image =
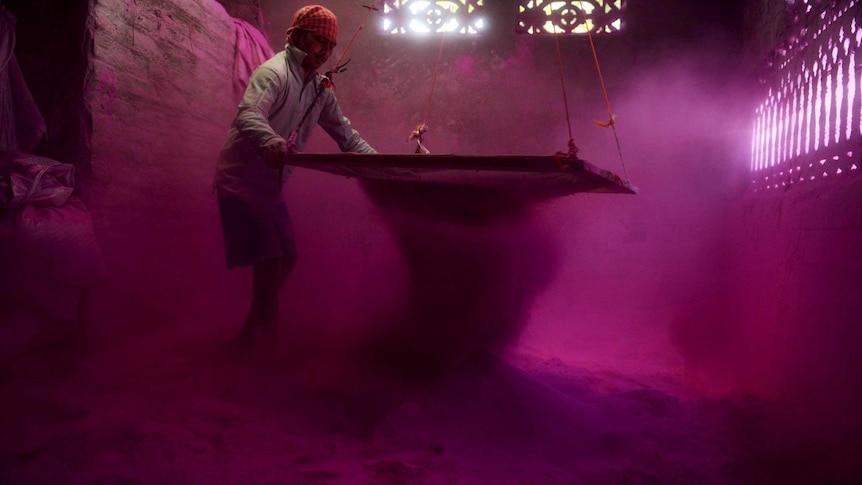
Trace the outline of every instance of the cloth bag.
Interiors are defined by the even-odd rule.
[[[0,152],[0,209],[3,213],[0,246],[8,267],[62,285],[80,287],[88,287],[100,282],[106,274],[90,214],[83,202],[72,195],[74,183],[74,167],[48,158],[12,152]]]

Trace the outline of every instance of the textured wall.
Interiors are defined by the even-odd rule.
[[[729,198],[719,227],[726,236],[720,249],[724,260],[715,302],[691,309],[677,319],[671,329],[690,373],[711,383],[714,388],[734,388],[777,399],[779,406],[775,414],[781,416],[788,431],[832,443],[823,448],[838,455],[855,441],[862,423],[857,412],[862,402],[858,384],[862,371],[857,344],[862,336],[862,253],[862,181],[858,172],[845,171],[842,175],[776,189]],[[771,74],[763,62],[783,40],[785,2],[748,2],[747,52],[760,54],[757,71],[760,76]],[[756,103],[766,86],[752,90]],[[861,155],[853,149],[856,167],[860,165]]]
[[[99,0],[91,13],[93,46],[84,96],[92,117],[92,213],[111,277],[110,283],[94,292],[94,309],[116,325],[133,326],[139,321],[153,326],[213,296],[199,286],[207,277],[205,271],[220,268],[220,238],[210,189],[214,163],[236,105],[232,90],[234,25],[222,6],[213,0],[178,1],[168,0],[143,1]]]
[[[805,423],[818,433],[833,433],[846,439],[862,427],[856,412],[862,402],[862,394],[855,383],[862,377],[862,365],[857,346],[862,334],[862,258],[859,248],[862,242],[862,181],[858,172],[846,170],[842,175],[813,182],[809,185],[795,184],[782,191],[776,190],[747,195],[734,205],[728,228],[734,234],[735,268],[729,272],[734,283],[729,300],[737,304],[730,312],[734,317],[734,369],[741,381],[762,390],[769,381],[775,393],[784,399],[787,409],[803,415],[796,423]],[[786,35],[796,35],[792,24],[806,21],[809,28],[821,20],[819,15],[799,16],[805,7],[800,5],[791,10],[789,20],[777,13],[787,7],[783,2],[751,2],[761,9],[758,24],[768,26],[764,29],[751,28],[747,35],[750,45],[759,47],[765,60],[774,48],[788,41]],[[855,159],[847,162],[859,166],[862,156],[853,146],[858,144],[858,133],[848,146]],[[830,4],[820,4],[815,8],[826,8]],[[760,75],[771,74],[765,67]]]
[[[845,180],[794,188],[786,192],[748,196],[735,205],[727,227],[734,235],[732,242],[734,257],[729,273],[734,284],[727,298],[731,305],[722,312],[728,316],[727,347],[719,352],[729,365],[717,374],[730,371],[745,388],[768,392],[782,400],[786,411],[797,417],[803,416],[792,423],[810,432],[822,435],[832,433],[849,440],[862,426],[858,413],[862,398],[858,385],[862,370],[857,344],[862,338],[862,258],[862,180],[858,176]]]
[[[260,8],[260,0],[217,0],[225,9],[230,16],[245,20],[259,29],[263,26],[263,19],[262,12]]]

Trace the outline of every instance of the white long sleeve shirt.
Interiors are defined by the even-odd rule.
[[[316,72],[306,81],[302,65],[306,53],[289,44],[285,48],[256,69],[252,75],[218,160],[214,183],[222,193],[250,201],[271,202],[279,199],[283,181],[291,174],[293,167],[286,166],[283,171],[283,178],[279,180],[279,169],[267,165],[261,156],[263,147],[282,139],[288,139],[299,125],[309,106],[314,105],[297,134],[295,148],[302,152],[315,124],[319,124],[337,144],[342,152],[375,153],[374,149],[352,128],[349,120],[343,115],[332,89],[326,89],[315,102],[318,88],[324,77]]]

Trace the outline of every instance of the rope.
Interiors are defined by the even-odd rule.
[[[430,111],[432,97],[435,89],[437,76],[439,71],[439,67],[441,62],[443,50],[444,41],[445,37],[445,32],[441,34],[440,46],[437,59],[434,70],[432,81],[431,89],[426,107],[425,114],[423,120],[423,124],[427,125],[428,115]]]
[[[433,72],[431,89],[428,98],[422,124],[417,125],[407,138],[407,143],[416,139],[417,145],[415,153],[419,153],[430,154],[430,152],[422,143],[424,139],[424,135],[428,132],[428,127],[427,123],[437,79],[441,62],[445,37],[445,32],[441,33],[440,45],[437,58]]]
[[[342,62],[351,48],[359,33],[359,32],[363,30],[366,23],[372,11],[378,11],[378,8],[376,6],[378,0],[373,0],[370,5],[363,5],[367,10],[365,17],[356,30],[336,63],[336,68],[335,72],[341,72],[337,70],[338,66],[343,66]]]
[[[567,95],[565,87],[565,79],[562,66],[562,60],[561,53],[556,25],[556,12],[552,10],[553,24],[554,25],[553,30],[560,78],[567,123],[568,129],[570,154],[575,155],[577,150],[574,146],[574,142],[569,110],[568,106]]]
[[[625,165],[618,135],[615,126],[615,118],[612,111],[606,87],[601,70],[595,46],[584,8],[582,0],[578,1],[585,27],[587,31],[589,42],[600,82],[601,87],[606,105],[609,118],[608,123],[603,123],[597,120],[593,121],[599,126],[606,128],[612,128],[624,176],[628,181],[628,177]],[[558,56],[559,54],[559,45],[558,47]]]

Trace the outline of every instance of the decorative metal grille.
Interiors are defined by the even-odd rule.
[[[528,34],[541,34],[550,33],[567,34],[608,33],[620,31],[623,23],[622,16],[625,0],[519,0],[518,32]]]
[[[767,75],[762,80],[768,87],[765,99],[756,110],[751,151],[752,186],[754,190],[779,189],[820,179],[841,177],[853,172],[859,173],[862,154],[862,40],[862,0],[851,0],[843,2],[825,2],[821,0],[797,0],[790,5],[789,16],[796,21],[788,30],[782,45],[773,51],[766,65]]]
[[[484,29],[483,6],[483,0],[389,0],[384,2],[382,18],[382,30],[394,34],[404,34],[409,32],[420,33],[447,33],[476,34]]]

